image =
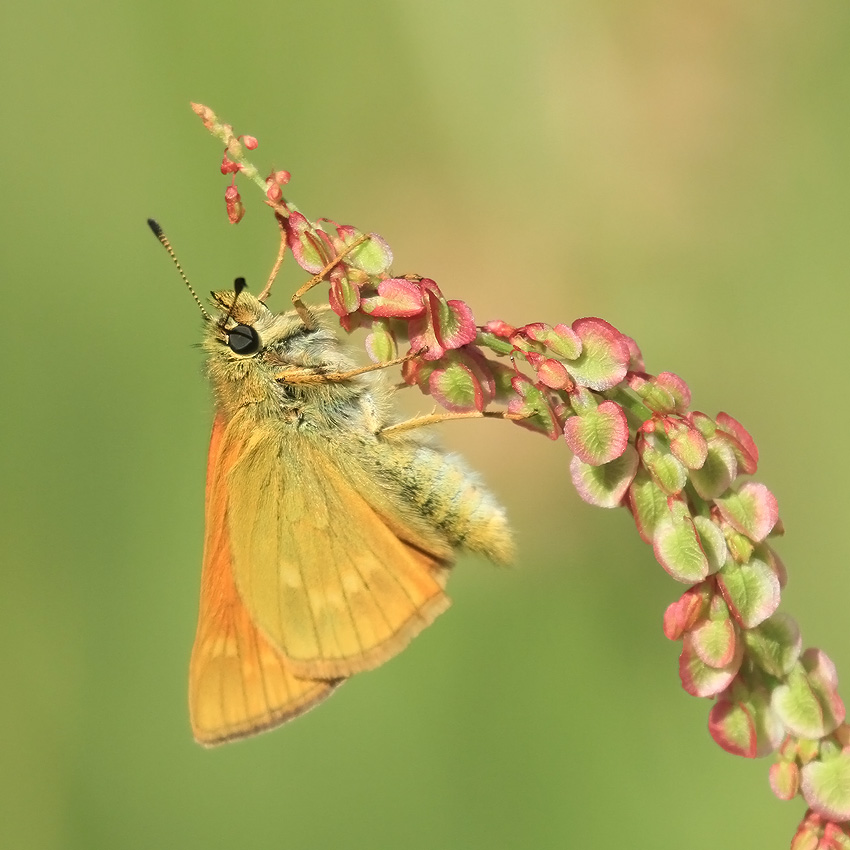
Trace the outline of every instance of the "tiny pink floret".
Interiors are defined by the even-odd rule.
[[[639,462],[637,453],[632,446],[627,446],[623,455],[607,464],[593,466],[585,463],[577,456],[573,457],[570,466],[572,481],[580,497],[590,504],[606,508],[615,508],[621,504],[636,473]]]
[[[483,326],[483,330],[496,336],[503,339],[508,339],[516,334],[517,330],[514,326],[510,325],[503,321],[499,320],[493,320],[488,322]]]
[[[568,362],[568,370],[578,384],[599,391],[611,389],[621,382],[626,375],[630,357],[629,348],[622,334],[610,324],[599,318],[588,317],[579,319],[573,322],[572,329],[581,341],[582,347],[581,355],[577,360]]]
[[[371,296],[363,299],[362,308],[368,314],[375,317],[402,318],[408,318],[421,314],[425,308],[423,293],[421,289],[415,282],[401,278],[389,278],[380,282],[377,289],[377,296]]]
[[[553,389],[566,389],[572,385],[572,381],[564,365],[558,360],[551,358],[544,358],[537,370],[537,374],[540,381],[547,386]]]
[[[753,459],[756,465],[759,459],[759,454],[758,449],[754,440],[747,430],[738,421],[728,414],[720,411],[716,420],[719,427],[734,436]]]
[[[711,736],[718,745],[732,755],[748,758],[755,758],[757,754],[757,737],[755,724],[750,710],[742,704],[721,699],[711,708],[708,725]]]
[[[749,481],[742,485],[736,494],[723,498],[714,500],[723,517],[732,527],[755,542],[763,541],[776,524],[779,514],[777,499],[765,485],[759,482]]]
[[[730,611],[742,628],[751,629],[768,619],[778,608],[780,601],[780,589],[778,579],[767,563],[754,556],[749,562],[724,569],[717,575],[718,587],[727,603]]]
[[[728,618],[724,620],[705,620],[691,631],[694,650],[702,661],[708,666],[719,669],[725,667],[730,664],[735,654],[737,637],[735,628],[732,620]]]
[[[645,372],[645,365],[642,353],[636,341],[631,337],[624,334],[623,337],[629,350],[629,360],[628,367],[629,371],[638,372]]]
[[[684,412],[689,408],[691,401],[691,392],[686,382],[679,376],[671,372],[661,372],[656,377],[656,383],[668,391],[674,398],[677,411]]]
[[[444,322],[437,325],[437,334],[446,349],[455,349],[467,344],[474,342],[477,336],[477,329],[472,311],[468,304],[461,300],[451,300],[446,302],[451,318],[449,327]]]
[[[680,582],[691,583],[700,581],[708,576],[710,568],[707,558],[702,548],[693,520],[688,516],[674,516],[662,520],[656,527],[652,545],[656,559],[669,575]]]
[[[241,201],[241,197],[235,184],[231,184],[226,190],[225,195],[226,209],[228,217],[231,223],[236,224],[241,220],[245,213],[245,209]]]
[[[817,759],[803,766],[801,773],[801,793],[807,804],[814,810],[831,821],[842,822],[850,820],[850,754],[842,752],[826,760]]]
[[[296,261],[304,270],[311,274],[316,274],[323,268],[325,261],[324,243],[320,238],[319,233],[303,215],[296,211],[292,211],[286,222],[286,228],[287,242]]]
[[[769,780],[772,791],[780,800],[789,801],[796,796],[800,788],[800,769],[795,761],[781,761],[771,765],[769,772]]]
[[[621,456],[628,444],[629,430],[625,413],[620,405],[609,400],[603,402],[594,410],[589,410],[584,414],[571,417],[565,422],[564,435],[567,443],[573,452],[583,461],[591,465],[599,465],[607,463]]]
[[[669,605],[664,615],[663,628],[665,636],[671,640],[679,640],[685,632],[691,629],[706,609],[706,599],[699,589],[705,587],[704,583],[688,590],[677,600]]]
[[[457,379],[452,377],[452,372],[446,368],[436,368],[429,377],[429,386],[431,395],[444,407],[451,412],[461,413],[473,410],[481,411],[484,407],[484,393],[477,379],[471,370],[463,364],[455,363],[450,368],[456,376],[459,371],[463,376],[468,387],[472,390],[473,396],[471,404],[460,403],[451,397],[452,381]]]
[[[221,163],[220,170],[223,175],[232,174],[238,172],[241,168],[239,164],[229,159],[226,152],[225,152]]]
[[[743,641],[736,642],[736,652],[730,664],[720,669],[710,667],[701,660],[694,649],[690,633],[686,633],[683,640],[683,647],[679,662],[679,674],[684,690],[693,696],[702,697],[708,697],[715,696],[725,690],[731,683],[737,674],[743,658]]]
[[[437,336],[436,327],[436,314],[439,308],[438,299],[430,289],[425,288],[425,309],[410,320],[408,328],[408,334],[412,351],[422,351],[422,358],[427,361],[438,360],[444,356],[446,349]],[[421,286],[425,281],[420,281]]]

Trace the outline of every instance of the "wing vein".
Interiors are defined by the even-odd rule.
[[[365,650],[363,642],[351,605],[350,599],[344,582],[339,558],[334,557],[330,560],[336,573],[340,590],[345,601],[345,606],[351,625],[351,630],[355,638],[359,651],[359,655],[364,654]],[[328,495],[329,489],[322,492],[322,497],[325,503],[327,514],[329,518],[333,515],[329,503]],[[336,536],[328,534],[328,538],[332,547],[335,548]],[[337,645],[341,649],[339,637],[334,624],[334,629],[337,636]],[[355,569],[360,576],[362,582],[362,575]]]
[[[320,654],[324,652],[317,619],[308,585],[305,579],[303,551],[298,540],[297,535],[294,535],[294,544],[297,548],[297,554],[295,560],[303,591],[306,593],[307,604],[316,645],[318,647]],[[284,500],[280,498],[277,503],[277,522],[279,530],[282,518],[281,515],[281,505]],[[283,613],[281,609],[281,595],[278,588],[278,593],[279,623],[284,624]],[[281,489],[283,485],[281,481],[280,485]],[[282,459],[280,461],[282,465]]]

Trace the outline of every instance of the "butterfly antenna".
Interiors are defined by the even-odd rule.
[[[148,219],[147,222],[150,228],[166,250],[170,256],[183,280],[202,313],[207,320],[211,320],[211,316],[205,309],[197,294],[191,285],[177,258],[175,253],[169,241],[165,235],[160,225],[154,219]]]
[[[221,320],[219,324],[223,329],[231,317],[236,305],[239,296],[247,287],[247,283],[244,277],[237,277],[234,281],[233,289],[234,295],[231,305],[226,315]]]

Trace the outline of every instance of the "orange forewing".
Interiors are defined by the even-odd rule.
[[[450,603],[443,591],[447,561],[402,541],[366,499],[360,482],[352,481],[332,447],[301,436],[253,428],[251,439],[228,474],[227,486],[230,497],[229,527],[234,581],[253,620],[284,654],[290,669],[308,679],[334,679],[375,668],[397,654]],[[233,431],[243,430],[234,420]]]
[[[206,526],[199,620],[190,666],[189,700],[191,721],[195,738],[202,744],[213,745],[269,729],[306,711],[331,693],[340,681],[298,678],[290,670],[285,657],[258,629],[240,598],[233,577],[228,512],[227,474],[240,453],[241,445],[225,432],[226,424],[219,415],[214,422],[209,456],[206,496]]]

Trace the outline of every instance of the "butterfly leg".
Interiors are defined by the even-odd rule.
[[[420,352],[412,352],[401,357],[395,358],[389,361],[372,364],[341,372],[310,372],[299,369],[286,370],[276,374],[276,380],[291,383],[314,384],[343,382],[367,373],[402,364],[418,356]]]
[[[528,417],[523,414],[513,414],[506,411],[472,411],[463,413],[435,413],[419,416],[383,428],[378,432],[382,436],[394,436],[403,432],[444,422],[457,420],[490,418],[517,421]]]
[[[292,305],[307,328],[313,327],[313,321],[307,308],[301,299],[310,289],[319,284],[334,267],[352,251],[370,238],[370,234],[363,234],[347,246],[333,258],[315,275],[295,292],[292,298]],[[281,239],[285,239],[284,234]]]
[[[261,302],[265,302],[270,294],[273,283],[282,265],[284,259],[287,246],[285,225],[286,219],[276,211],[275,215],[280,229],[280,243],[277,257],[265,286],[258,298]]]
[[[278,254],[268,279],[258,298],[261,302],[265,302],[269,296],[274,282],[285,258],[287,246],[286,233],[286,220],[281,214],[276,212],[275,214],[280,230],[280,241]],[[319,273],[318,279],[312,278],[306,288],[302,288],[301,295],[321,280],[321,276],[326,273],[333,266],[329,266]],[[334,265],[356,246],[365,240],[361,238],[348,247],[333,260]],[[324,305],[312,308],[313,313],[331,309],[329,305]],[[304,316],[299,309],[299,315]]]

